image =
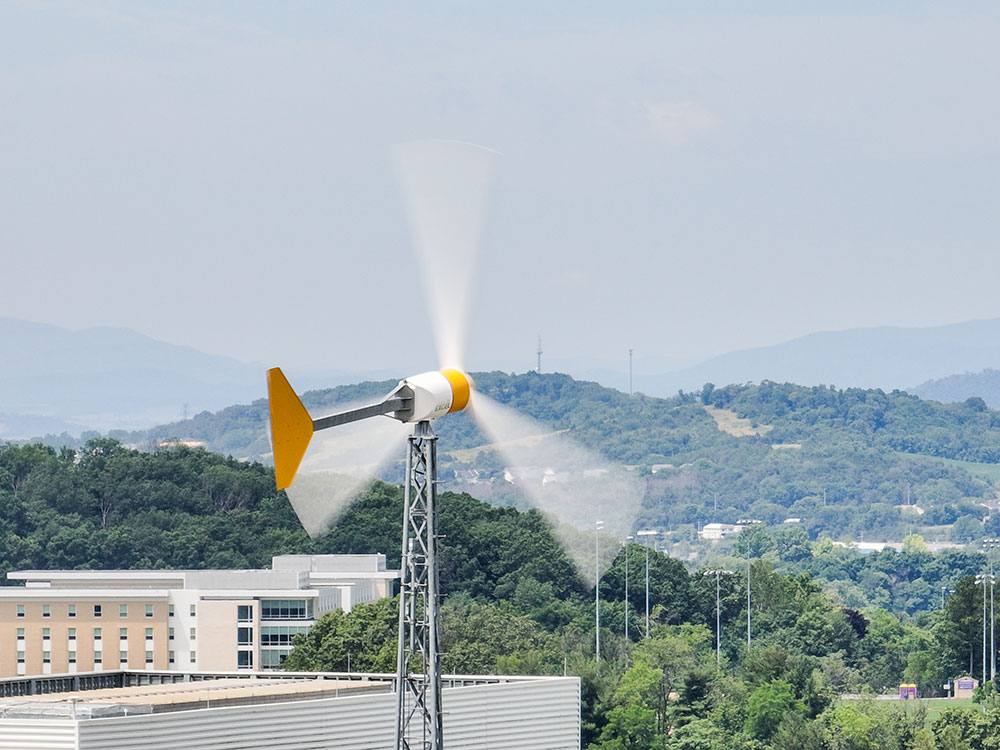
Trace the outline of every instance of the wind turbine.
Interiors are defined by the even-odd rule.
[[[472,277],[495,153],[475,145],[445,141],[419,141],[396,147],[396,162],[427,295],[441,369],[404,378],[381,400],[314,420],[278,367],[267,371],[270,423],[277,489],[285,489],[305,529],[314,537],[331,525],[339,505],[361,489],[358,482],[343,484],[342,477],[323,470],[295,481],[317,431],[359,423],[367,432],[380,415],[414,426],[407,440],[397,672],[396,750],[442,748],[441,691],[438,612],[439,598],[436,519],[437,493],[437,439],[431,422],[443,416],[468,409],[506,457],[516,461],[545,452],[538,437],[540,426],[478,392],[464,368],[464,350]],[[613,505],[615,512],[603,514],[620,520],[608,533],[621,535],[633,521],[641,493],[604,462],[563,435],[543,439],[553,462],[576,463],[579,475],[589,472],[588,484],[599,488],[597,504]],[[574,484],[553,481],[547,491],[530,488],[534,504],[581,529],[589,527],[600,511]],[[383,430],[375,442],[391,446],[390,432]],[[556,528],[564,542],[574,538],[574,530]]]

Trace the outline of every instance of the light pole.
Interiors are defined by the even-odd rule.
[[[941,591],[942,600],[941,603],[941,609],[943,610],[945,607],[947,594],[954,593],[954,589],[952,589],[947,586],[942,586]]]
[[[986,587],[988,583],[991,587],[991,613],[992,611],[992,588],[995,581],[993,574],[984,572],[976,577],[975,584],[983,584],[983,643],[982,654],[983,658],[982,669],[982,681],[985,685],[987,672],[986,668],[987,656],[987,630],[986,607]],[[993,665],[995,671],[995,656],[994,654]]]
[[[649,574],[649,548],[644,539],[645,553],[645,636],[649,638],[650,626],[649,588],[650,581]],[[637,536],[649,537],[657,535],[658,531],[654,529],[643,529],[636,532]]]
[[[599,557],[599,534],[604,525],[602,520],[595,521],[595,661],[599,663],[600,657],[600,622],[599,599],[599,584],[600,580]]]
[[[625,615],[624,634],[626,641],[628,638],[629,614],[629,597],[628,593],[629,573],[629,546],[634,538],[632,535],[626,537],[625,542],[625,585],[624,589],[625,601]]]
[[[749,650],[751,643],[751,551],[748,545],[747,550],[747,574],[746,578],[747,586],[747,645]],[[763,523],[758,519],[743,519],[736,522],[740,525],[745,526],[744,530],[753,525]]]
[[[720,579],[722,575],[731,575],[733,571],[722,569],[712,569],[704,571],[703,576],[715,576],[716,580],[716,638],[717,668],[721,670],[721,609],[720,586]]]
[[[983,540],[983,545],[988,558],[990,561],[990,658],[991,666],[990,677],[991,681],[995,681],[996,672],[995,618],[994,615],[994,588],[996,580],[994,573],[994,563],[989,551],[1000,547],[1000,538],[992,537]]]

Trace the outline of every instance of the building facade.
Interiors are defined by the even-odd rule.
[[[290,555],[273,557],[271,570],[14,571],[8,574],[8,580],[23,581],[25,585],[0,587],[0,677],[58,674],[118,669],[142,670],[248,670],[277,668],[291,649],[294,635],[305,632],[326,612],[337,609],[348,611],[356,604],[394,595],[399,572],[386,569],[385,555]]]

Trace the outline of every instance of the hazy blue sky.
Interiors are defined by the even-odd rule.
[[[416,138],[454,138],[485,144],[502,152],[474,298],[469,365],[522,371],[532,365],[538,332],[552,358],[589,357],[623,362],[628,346],[637,348],[637,367],[655,357],[692,358],[779,341],[817,330],[879,325],[934,325],[1000,315],[1000,255],[996,252],[1000,123],[1000,4],[991,3],[714,3],[710,12],[700,3],[548,3],[118,2],[7,2],[0,5],[0,315],[69,326],[122,325],[165,340],[269,365],[410,371],[434,366],[433,345],[391,162],[391,144]]]

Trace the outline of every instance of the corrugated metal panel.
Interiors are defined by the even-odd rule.
[[[7,719],[0,721],[0,750],[76,750],[78,746],[76,740],[76,723],[68,720],[58,720],[52,721]]]
[[[134,717],[92,720],[80,724],[80,750],[111,750],[140,747],[150,750],[241,750],[299,748],[310,750],[330,747],[372,750],[391,747],[394,734],[394,695],[389,694],[291,703],[281,703],[244,707],[198,710]]]
[[[383,750],[393,744],[396,696],[390,694],[349,697],[292,703],[277,703],[246,707],[208,709],[121,718],[97,719],[80,722],[80,750],[113,750],[140,747],[144,750],[278,750],[287,749],[317,750],[335,747],[339,750]],[[567,678],[446,689],[443,696],[445,742],[449,750],[579,750],[579,680]]]
[[[486,747],[495,750],[529,748],[541,750],[578,750],[580,746],[580,691],[578,678],[567,678],[529,682],[488,685],[445,691],[444,706],[446,713],[444,721],[446,745],[450,750],[462,750]]]

